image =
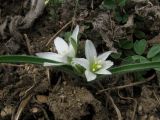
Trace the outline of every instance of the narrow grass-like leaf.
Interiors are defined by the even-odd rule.
[[[34,56],[18,55],[1,55],[0,58],[0,63],[22,63],[35,64],[39,64],[43,65],[44,62],[56,63],[58,62],[46,59],[41,58]],[[149,69],[160,68],[160,61],[153,61],[151,62],[142,63],[128,64],[124,65],[117,67],[116,67],[109,69],[112,73],[113,74],[119,74],[131,72],[143,70]],[[66,69],[67,70],[72,70],[70,71],[74,70],[72,68],[68,66],[69,68],[66,67],[64,65],[63,68],[65,67]]]
[[[21,63],[36,64],[42,64],[42,66],[44,62],[54,63],[58,63],[58,62],[51,60],[42,58],[35,56],[20,55],[0,55],[0,63]]]
[[[0,55],[0,63],[12,63],[14,64],[21,63],[34,64],[43,65],[44,62],[54,63],[58,63],[58,62],[51,60],[46,59],[35,56],[19,55]],[[54,68],[58,69],[56,70],[61,70],[65,72],[69,73],[73,76],[77,76],[77,74],[73,71],[73,67],[66,65],[62,65],[64,66],[54,66]]]
[[[160,61],[155,61],[151,62],[141,63],[130,64],[124,65],[117,67],[112,68],[109,70],[113,73],[111,74],[119,74],[126,73],[130,72],[143,70],[156,68],[160,68]]]

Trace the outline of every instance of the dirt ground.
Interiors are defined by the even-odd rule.
[[[160,73],[153,70],[148,71],[144,76],[144,80],[140,81],[131,73],[109,77],[99,81],[87,82],[83,80],[73,78],[66,73],[58,71],[53,68],[47,68],[42,66],[26,64],[0,64],[0,120],[160,120],[160,93],[159,89],[160,77]],[[124,22],[117,22],[115,18],[115,12],[111,10],[105,10],[101,8],[102,0],[79,0],[79,4],[76,4],[75,0],[66,0],[62,3],[50,4],[46,6],[43,4],[43,0],[0,0],[0,55],[34,55],[38,52],[49,51],[55,51],[53,45],[53,41],[56,36],[63,36],[65,32],[73,30],[76,24],[80,24],[80,48],[83,48],[85,39],[89,39],[93,41],[99,53],[105,50],[119,51],[117,45],[120,39],[126,38],[133,40],[137,37],[134,29],[144,31],[149,46],[156,43],[160,43],[159,36],[160,38],[160,2],[157,0],[134,0],[128,0],[127,4],[121,10],[122,14],[128,13],[128,19]],[[121,64],[118,60],[116,64],[117,65]]]

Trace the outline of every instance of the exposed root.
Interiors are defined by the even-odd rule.
[[[21,22],[21,25],[23,25],[17,28],[21,29],[26,29],[30,28],[36,19],[42,14],[45,7],[45,0],[32,0],[31,3],[30,11],[28,12]]]
[[[2,39],[6,39],[8,37],[6,36],[10,36],[14,38],[14,39],[19,41],[23,39],[23,38],[20,32],[18,31],[30,28],[33,24],[36,19],[42,14],[45,7],[45,0],[31,0],[31,6],[29,11],[25,16],[25,17],[20,16],[20,15],[12,17],[7,17],[5,21],[0,25],[0,37],[1,35]],[[7,31],[8,31],[8,33],[4,32]]]

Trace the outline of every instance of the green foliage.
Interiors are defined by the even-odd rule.
[[[106,7],[108,9],[114,9],[118,7],[122,7],[125,6],[127,0],[104,0],[104,7]]]
[[[116,53],[112,53],[111,56],[111,57],[115,59],[119,59],[121,57],[122,53],[120,52]]]
[[[136,63],[145,63],[150,61],[148,60],[146,60],[148,59],[144,57],[139,55],[133,55],[135,56],[131,56],[133,61]]]
[[[151,61],[152,60],[153,61],[160,61],[160,54],[159,52],[156,56],[152,57]]]
[[[134,36],[135,34],[136,38],[141,39],[145,39],[146,37],[145,33],[143,31],[137,30],[134,32]]]
[[[157,45],[152,46],[147,55],[147,58],[152,58],[159,54],[160,52],[160,44],[155,44]]]
[[[123,11],[126,11],[124,10],[123,9],[123,8],[126,4],[127,0],[104,0],[102,6],[102,8],[107,9],[113,10],[114,14],[114,17],[117,22],[121,24],[125,24],[127,22],[128,18],[128,13]]]
[[[56,63],[58,63],[52,60],[45,59],[33,56],[16,55],[1,55],[0,58],[0,63],[24,63],[35,64],[39,64],[43,65],[44,62]],[[135,71],[148,69],[155,68],[160,68],[160,61],[154,61],[156,62],[152,61],[154,62],[139,63],[133,64],[128,64],[117,67],[111,68],[110,71],[114,74],[126,73]],[[70,70],[70,68],[66,66],[64,67],[63,68],[64,71],[64,68],[68,70]]]
[[[121,7],[125,6],[125,5],[127,1],[128,0],[115,0],[118,1],[118,5]]]
[[[115,9],[116,7],[115,1],[113,0],[104,0],[104,6],[109,9]]]
[[[143,54],[147,45],[147,41],[143,39],[139,41],[137,40],[135,41],[134,46],[134,50],[136,54],[141,55]]]
[[[72,34],[71,32],[65,32],[63,38],[64,36],[64,40],[69,40],[69,39]]]
[[[160,68],[160,61],[156,61],[158,62],[150,62],[142,63],[128,64],[113,68],[110,69],[110,71],[114,74],[126,73],[136,71],[145,70],[155,68]]]
[[[127,56],[129,57],[124,57],[122,60],[122,64],[121,62],[122,66],[124,64],[131,64],[132,63],[133,65],[134,61],[132,58],[132,56]]]
[[[36,64],[43,64],[44,62],[55,63],[59,63],[57,62],[52,60],[41,58],[34,56],[20,55],[0,55],[0,63],[21,63]]]
[[[61,7],[61,4],[65,1],[63,0],[49,0],[48,3],[49,13],[49,17],[51,20],[60,18],[58,16],[58,12],[57,14],[58,11],[57,10],[60,5]]]
[[[76,52],[77,50],[77,44],[73,38],[71,37],[70,36],[69,40],[73,47]]]
[[[124,14],[124,15],[119,12],[120,11],[115,11],[115,18],[117,22],[118,20],[118,22],[123,24],[127,22],[128,18],[128,14]]]
[[[126,40],[121,40],[119,44],[120,47],[124,49],[129,49],[133,48],[133,41],[131,41],[124,39]]]
[[[58,5],[64,2],[64,0],[49,0],[48,4],[50,4],[51,6],[55,5],[53,6]]]
[[[134,64],[139,64],[137,63],[141,64],[141,63],[145,65],[149,64],[147,63],[155,62],[159,62],[160,60],[160,44],[156,44],[154,45],[150,48],[148,48],[147,41],[144,39],[140,39],[142,40],[137,40],[133,43],[134,42],[132,41],[126,40],[120,41],[119,46],[121,50],[121,54],[122,53],[120,58],[118,58],[122,60],[121,64],[123,65]],[[135,76],[139,76],[138,79],[138,80],[143,79],[143,76],[141,74],[147,70],[144,70],[140,72],[134,72]],[[151,68],[157,71],[160,71],[159,65],[157,63],[157,67],[156,65]],[[132,42],[133,44],[133,45],[132,47]]]
[[[144,39],[140,40],[136,40],[133,44],[133,41],[125,40],[122,41],[121,39],[119,46],[120,46],[121,49],[122,47],[122,55],[120,56],[124,57],[122,59],[122,64],[131,63],[136,63],[147,62],[149,61],[145,56],[141,56],[146,54],[144,53],[147,48],[147,41]],[[126,50],[127,48],[127,52]]]

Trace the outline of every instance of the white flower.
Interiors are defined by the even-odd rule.
[[[104,53],[98,56],[97,57],[97,53],[95,47],[91,41],[89,40],[87,40],[85,46],[85,55],[87,59],[81,58],[74,58],[73,62],[82,66],[86,69],[85,71],[85,75],[87,79],[87,81],[91,81],[95,79],[96,79],[98,73],[99,74],[111,74],[111,72],[106,69],[110,68],[113,64],[113,62],[109,60],[105,60],[109,57],[108,56],[113,52],[109,51]]]
[[[78,42],[78,36],[79,30],[79,26],[77,25],[74,30],[71,36],[71,39],[72,37],[75,41],[77,45]]]
[[[58,62],[60,63],[51,63],[45,62],[44,65],[45,66],[59,65],[70,64],[72,59],[73,58],[74,58],[76,54],[76,49],[74,48],[78,46],[77,45],[78,39],[77,38],[79,30],[79,26],[77,25],[72,34],[71,37],[73,40],[74,41],[69,41],[69,44],[63,39],[59,37],[58,37],[54,40],[54,44],[57,51],[57,53],[50,52],[46,52],[36,53],[37,56],[43,58],[51,60]]]

